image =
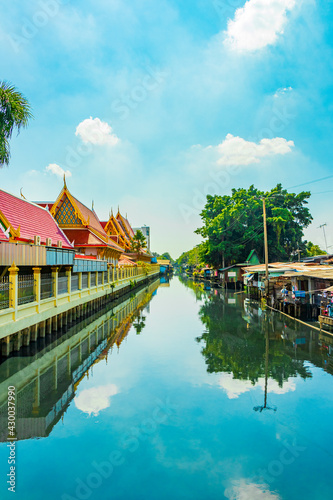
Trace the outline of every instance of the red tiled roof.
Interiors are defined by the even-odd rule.
[[[75,229],[68,228],[64,228],[64,231],[70,241],[74,241],[74,246],[77,247],[93,246],[96,247],[106,247],[108,246],[120,252],[123,252],[123,249],[110,239],[106,242],[93,233],[89,228]]]
[[[20,236],[17,240],[34,242],[34,236],[40,236],[41,240],[41,244],[46,244],[46,238],[52,238],[52,246],[56,246],[58,241],[61,241],[63,248],[72,248],[72,246],[61,229],[59,227],[56,222],[47,210],[33,203],[10,194],[0,189],[0,210],[16,231],[20,225]]]
[[[103,227],[100,222],[95,211],[90,209],[83,204],[72,195],[71,195],[75,202],[84,219],[85,219],[87,222],[89,218],[89,226],[96,230],[98,232],[104,237],[107,237]]]
[[[137,264],[130,259],[123,255],[121,255],[118,262],[118,266],[122,266],[127,265],[137,266]]]
[[[74,247],[85,246],[95,246],[102,247],[102,246],[106,247],[107,243],[92,233],[88,228],[76,229],[64,228],[64,231],[70,241],[74,242]]]

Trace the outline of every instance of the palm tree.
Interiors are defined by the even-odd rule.
[[[0,82],[0,167],[4,165],[8,165],[10,157],[9,140],[15,127],[19,132],[21,127],[26,127],[30,118],[32,118],[31,109],[27,99],[12,85],[4,81]]]
[[[137,230],[131,243],[131,250],[135,252],[140,253],[140,251],[146,248],[147,246],[146,238],[145,237],[141,230]]]

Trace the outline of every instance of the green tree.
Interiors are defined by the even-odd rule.
[[[323,250],[317,245],[313,244],[310,240],[306,245],[306,255],[310,257],[311,256],[323,255],[327,254],[327,252]]]
[[[195,231],[203,237],[205,241],[200,247],[200,256],[203,261],[216,267],[229,265],[239,262],[244,262],[252,249],[256,249],[259,256],[264,254],[263,221],[263,209],[262,198],[265,197],[266,201],[268,240],[270,261],[286,261],[294,257],[298,248],[305,253],[305,244],[302,240],[303,236],[303,230],[311,223],[312,217],[306,205],[311,192],[290,193],[279,184],[269,192],[264,192],[257,189],[252,185],[249,189],[233,189],[231,196],[207,196],[207,202],[201,214],[203,226]]]
[[[26,127],[29,121],[32,117],[30,106],[26,98],[13,86],[6,82],[2,81],[0,84],[0,166],[9,165],[10,153],[9,141],[15,128],[17,129],[18,133],[22,127]]]
[[[161,255],[160,256],[161,259],[170,260],[171,263],[174,263],[174,261],[171,256],[169,252],[165,252]]]
[[[147,248],[147,243],[145,237],[142,232],[141,230],[137,230],[131,243],[131,251],[135,252],[140,253],[142,250]]]
[[[205,265],[203,260],[201,256],[200,245],[197,246],[193,248],[193,249],[183,253],[182,254],[176,261],[176,265],[179,266],[184,266],[186,265],[200,268],[204,266]]]

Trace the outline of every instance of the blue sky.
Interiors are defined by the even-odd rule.
[[[74,195],[89,206],[94,199],[95,209],[101,219],[107,218],[110,208],[119,206],[134,226],[151,225],[153,251],[169,251],[175,257],[201,241],[193,232],[200,224],[199,213],[203,206],[206,194],[228,194],[233,187],[247,187],[253,183],[259,188],[270,189],[280,181],[287,188],[332,175],[332,177],[294,190],[310,189],[314,193],[309,204],[315,221],[306,233],[307,238],[323,246],[324,240],[319,225],[326,222],[328,245],[333,245],[332,224],[328,215],[333,191],[333,173],[331,165],[332,109],[332,38],[333,2],[314,0],[239,0],[33,0],[24,3],[15,0],[2,6],[0,25],[1,78],[15,84],[30,101],[35,118],[25,130],[11,141],[11,164],[0,171],[0,186],[17,195],[22,186],[25,197],[32,200],[54,200],[62,187],[62,172],[67,172],[68,186]]]

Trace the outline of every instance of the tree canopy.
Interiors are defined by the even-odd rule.
[[[266,201],[267,222],[269,255],[269,261],[288,261],[294,257],[298,248],[306,255],[305,242],[302,241],[303,231],[312,221],[312,217],[306,205],[311,192],[290,193],[279,184],[269,192],[260,191],[252,185],[249,189],[233,189],[231,196],[208,195],[206,204],[201,214],[203,226],[195,231],[204,238],[204,242],[200,247],[200,255],[203,261],[216,267],[227,266],[239,262],[244,262],[252,249],[256,249],[260,257],[264,255],[263,197]]]
[[[137,252],[138,253],[142,251],[143,249],[147,248],[147,244],[146,239],[144,235],[141,230],[137,230],[131,243],[131,251]]]
[[[179,266],[185,266],[185,265],[197,267],[204,267],[204,264],[205,265],[200,253],[200,245],[197,246],[193,248],[193,249],[183,253],[181,255],[176,261],[176,265]]]
[[[19,133],[21,127],[26,127],[30,118],[32,118],[30,106],[26,98],[13,86],[6,82],[0,82],[0,166],[9,165],[10,155],[9,141],[15,128],[16,128]]]
[[[323,255],[327,254],[327,252],[319,247],[319,245],[314,245],[310,240],[306,245],[306,252],[307,256],[311,257],[312,256]]]

